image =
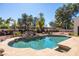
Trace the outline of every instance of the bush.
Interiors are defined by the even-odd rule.
[[[16,36],[20,36],[21,34],[21,32],[15,32],[14,35]]]
[[[70,32],[69,35],[74,35],[74,33],[72,32]]]

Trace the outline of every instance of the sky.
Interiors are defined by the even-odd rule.
[[[3,17],[1,18],[6,19],[10,17],[13,19],[18,20],[16,19],[21,18],[21,14],[24,13],[26,13],[28,15],[33,15],[35,17],[39,17],[39,13],[43,13],[44,15],[45,21],[45,25],[49,26],[49,22],[56,20],[55,19],[55,12],[58,8],[62,6],[64,4],[56,3],[0,3],[0,17]]]

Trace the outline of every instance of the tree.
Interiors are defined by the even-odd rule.
[[[34,27],[36,27],[36,21],[39,19],[36,17],[34,17],[33,24]]]
[[[40,29],[40,25],[39,22],[41,21],[37,20],[36,23],[36,27],[38,31]]]
[[[33,26],[33,16],[31,15],[29,16],[28,17],[28,29],[31,29]]]
[[[12,20],[11,17],[9,18],[6,20],[5,19],[4,26],[5,28],[10,29],[10,21]]]
[[[16,20],[14,20],[14,29],[16,29],[17,25]]]
[[[28,15],[25,13],[22,14],[22,20],[21,18],[22,22],[22,23],[26,31],[28,28]]]
[[[12,27],[15,31],[17,28],[17,23],[15,19],[14,22],[12,26]]]
[[[2,24],[3,20],[1,16],[0,19],[0,24]]]
[[[9,18],[5,21],[8,25],[12,19],[10,18],[12,17]]]
[[[40,20],[39,23],[41,31],[44,27],[45,20],[43,16],[43,13],[40,13],[40,18],[39,18]]]
[[[20,28],[27,30],[31,29],[33,25],[33,16],[31,14],[30,16],[25,13],[23,13],[21,18],[18,19],[18,23]]]
[[[72,23],[72,18],[76,16],[78,14],[79,10],[79,4],[64,4],[63,6],[57,9],[55,15],[56,21],[55,22],[56,26],[64,29],[71,29],[71,26],[73,22]]]
[[[10,25],[11,25],[10,21],[12,21],[11,17],[9,17],[9,18],[5,20],[0,17],[0,28],[3,29],[10,29]]]
[[[54,22],[50,22],[49,24],[51,27],[55,27],[55,26]]]
[[[23,25],[22,27],[23,23],[21,18],[18,18],[18,23],[19,29],[23,29]]]
[[[1,16],[0,18],[0,28],[1,28],[3,24],[3,20]]]
[[[36,27],[38,31],[42,32],[44,29],[44,24],[45,20],[42,13],[38,14],[40,15],[40,17],[36,22]]]

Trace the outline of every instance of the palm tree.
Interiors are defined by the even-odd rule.
[[[36,23],[36,27],[38,31],[40,28],[39,22],[41,21],[37,20]]]
[[[45,20],[43,16],[43,13],[40,13],[40,16],[39,21],[40,19],[39,24],[41,32],[44,30],[44,24]]]
[[[36,27],[38,31],[42,32],[44,29],[44,24],[45,20],[42,13],[40,13],[40,17],[36,22]]]

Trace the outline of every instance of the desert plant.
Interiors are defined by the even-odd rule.
[[[15,32],[14,35],[16,36],[20,36],[21,34],[21,32]]]

